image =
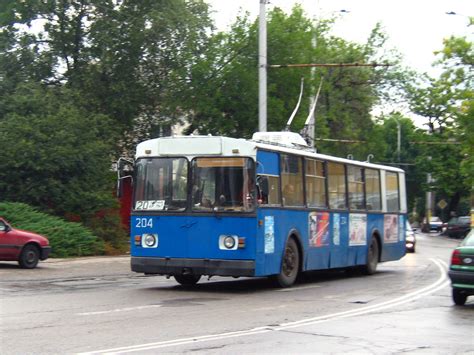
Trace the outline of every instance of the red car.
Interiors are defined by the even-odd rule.
[[[0,260],[5,261],[17,261],[22,268],[31,269],[37,266],[39,260],[43,260],[47,259],[51,251],[48,239],[38,234],[12,228],[4,219],[0,218]]]

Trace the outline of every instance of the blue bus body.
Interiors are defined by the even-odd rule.
[[[405,255],[405,243],[403,238],[396,243],[384,243],[383,236],[384,214],[367,214],[367,245],[349,245],[349,212],[331,212],[327,243],[318,247],[309,247],[308,217],[309,212],[270,208],[260,208],[255,216],[246,217],[230,216],[221,217],[215,216],[165,216],[132,215],[131,236],[131,255],[135,258],[144,258],[161,259],[168,268],[160,269],[160,274],[173,274],[186,268],[198,268],[203,275],[237,276],[264,276],[277,274],[280,270],[283,252],[286,240],[291,234],[296,236],[303,256],[301,271],[318,270],[356,266],[365,264],[367,257],[367,247],[373,235],[380,233],[381,253],[379,262],[397,260]],[[224,234],[245,236],[245,248],[232,251],[218,249],[219,236]],[[158,235],[158,249],[144,248],[134,243],[134,236],[152,232]],[[142,268],[135,271],[147,273],[156,273],[154,268],[147,269],[145,260]],[[265,228],[268,228],[268,223],[273,223],[274,234],[265,236]],[[399,215],[401,223],[405,223],[405,216]],[[221,261],[218,266],[210,260]],[[404,235],[404,229],[400,228],[400,236]],[[188,260],[197,260],[193,264]],[[177,263],[171,260],[182,260]],[[264,222],[260,226],[259,221]]]
[[[147,274],[186,275],[254,276],[259,277],[279,274],[282,270],[282,265],[289,239],[296,241],[299,257],[298,272],[367,265],[369,257],[369,251],[373,238],[377,241],[377,262],[397,260],[405,256],[405,234],[406,212],[403,187],[401,189],[399,211],[377,211],[329,208],[311,208],[307,206],[289,207],[257,203],[253,210],[241,213],[213,211],[203,212],[193,212],[188,205],[179,212],[159,210],[133,210],[131,218],[131,262],[133,271]],[[265,174],[281,180],[280,151],[266,147],[257,146],[254,153],[255,175]],[[228,249],[222,246],[224,236],[232,236],[237,244]],[[151,245],[146,245],[143,240],[151,235]],[[186,158],[191,169],[191,162],[198,154]],[[339,159],[345,165],[353,162]],[[186,188],[189,197],[191,187]],[[402,171],[395,170],[402,177]]]

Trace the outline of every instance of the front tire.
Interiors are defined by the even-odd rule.
[[[367,260],[365,265],[363,265],[361,269],[364,274],[369,275],[375,274],[377,268],[379,257],[379,245],[376,237],[372,236],[370,245],[367,254]]]
[[[31,244],[26,244],[28,245],[24,246],[19,258],[19,264],[21,268],[30,269],[32,269],[36,267],[39,261],[40,252],[39,250],[35,245]]]
[[[461,306],[463,306],[465,303],[467,299],[467,295],[461,292],[460,290],[452,288],[452,298],[455,304]]]
[[[300,257],[298,248],[296,243],[294,239],[290,238],[287,243],[285,249],[280,272],[274,279],[278,287],[286,288],[292,286],[297,278],[300,266]]]
[[[188,274],[184,275],[180,274],[182,275],[173,275],[176,281],[180,284],[184,286],[194,286],[200,280],[201,276],[202,275],[198,275]]]

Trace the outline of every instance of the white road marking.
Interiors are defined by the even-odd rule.
[[[143,306],[131,307],[114,309],[110,310],[100,311],[90,312],[78,313],[75,315],[84,316],[101,315],[106,314],[122,312],[127,312],[140,310],[145,309],[154,308],[158,308],[162,306],[160,305],[145,305]]]
[[[408,303],[433,293],[447,286],[449,283],[446,272],[447,265],[439,259],[430,259],[438,268],[440,272],[440,276],[437,281],[427,286],[403,296],[398,297],[392,300],[369,306],[366,306],[358,309],[330,314],[322,316],[305,319],[299,321],[284,323],[274,326],[266,326],[254,328],[246,330],[186,338],[129,346],[101,350],[82,353],[83,354],[125,353],[157,349],[174,346],[184,345],[201,342],[207,342],[232,338],[259,334],[299,327],[360,315],[367,314]]]

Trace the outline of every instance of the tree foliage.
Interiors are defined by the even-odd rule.
[[[101,209],[113,206],[112,188],[114,176],[111,171],[110,153],[113,145],[112,138],[114,129],[111,120],[106,116],[91,113],[74,103],[74,95],[64,88],[50,88],[32,83],[19,85],[7,100],[8,104],[0,122],[0,149],[4,158],[0,160],[0,196],[5,200],[22,202],[38,206],[61,215],[71,212],[84,216],[89,216]]]
[[[0,65],[4,78],[9,84],[4,89],[12,88],[14,82],[34,80],[50,86],[65,86],[78,92],[78,97],[91,111],[111,117],[122,131],[121,140],[127,143],[142,139],[155,131],[163,124],[173,124],[184,114],[179,110],[183,100],[181,93],[189,85],[190,69],[200,57],[208,40],[208,35],[212,25],[208,13],[208,6],[202,1],[167,0],[153,1],[132,0],[128,1],[96,0],[46,1],[31,0],[22,2],[7,0],[1,10],[2,43],[6,45],[5,56]],[[34,30],[29,30],[27,26],[34,26]]]
[[[365,158],[368,153],[378,150],[379,142],[372,140],[366,142],[366,138],[375,127],[370,115],[373,106],[384,98],[382,94],[388,82],[393,81],[399,68],[379,70],[371,68],[343,68],[290,68],[268,68],[268,130],[283,130],[295,106],[299,95],[301,78],[304,78],[305,89],[302,104],[292,126],[292,131],[300,131],[307,117],[311,101],[321,81],[323,85],[316,112],[316,137],[323,138],[358,140],[365,143],[353,145],[317,142],[318,150],[344,156],[350,153],[359,158]],[[257,129],[258,119],[258,23],[249,21],[247,16],[243,15],[234,24],[230,31],[213,36],[204,58],[192,71],[192,99],[183,104],[190,111],[188,132],[198,131],[204,133],[222,134],[239,137],[250,137]],[[332,20],[315,21],[308,18],[300,6],[295,6],[291,13],[287,14],[277,7],[268,13],[268,64],[347,63],[371,63],[376,59],[382,61],[394,60],[394,65],[399,60],[395,57],[381,57],[377,47],[385,42],[385,37],[379,27],[375,28],[367,43],[362,46],[331,35]]]
[[[434,182],[425,188],[435,191],[441,197],[449,200],[449,211],[456,212],[462,197],[467,195],[474,186],[473,174],[474,170],[474,134],[473,83],[474,75],[473,71],[474,59],[473,44],[465,38],[451,37],[444,40],[444,48],[438,52],[439,59],[436,64],[443,70],[439,78],[427,78],[425,82],[414,85],[408,88],[410,95],[410,105],[413,112],[427,119],[428,134],[423,137],[426,142],[423,150],[418,158],[420,168],[433,176]]]

